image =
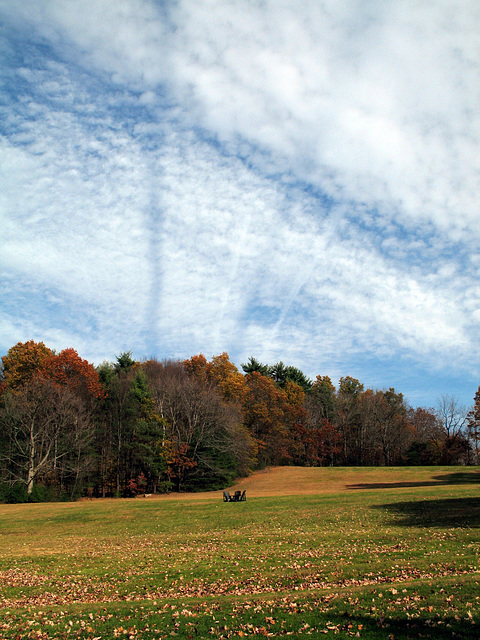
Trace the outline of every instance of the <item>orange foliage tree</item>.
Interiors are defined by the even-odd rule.
[[[226,400],[232,400],[242,402],[245,396],[246,391],[245,380],[244,376],[239,372],[237,368],[229,359],[228,353],[224,352],[222,354],[213,357],[211,362],[210,379],[220,388]]]
[[[193,355],[190,359],[183,360],[183,368],[189,377],[193,377],[200,381],[205,383],[210,381],[210,375],[212,366],[203,354]]]
[[[55,355],[53,354],[44,360],[42,371],[46,378],[60,385],[66,386],[71,390],[79,394],[83,399],[92,398],[99,399],[103,398],[105,394],[104,389],[100,382],[98,374],[95,368],[88,361],[81,358],[73,348],[68,348]]]
[[[6,355],[2,357],[2,365],[3,389],[15,389],[30,381],[37,375],[42,372],[44,366],[47,360],[53,356],[53,352],[42,342],[36,342],[31,340],[24,343],[19,342],[14,346],[9,349]]]
[[[209,383],[218,388],[226,400],[242,402],[246,393],[245,380],[244,376],[240,373],[235,365],[230,361],[228,353],[224,352],[221,354],[213,357],[209,363],[203,354],[196,355],[191,358],[184,361],[183,366],[185,371],[189,377],[193,377],[203,383]]]
[[[257,442],[258,452],[258,466],[262,467],[272,464],[285,463],[289,457],[289,434],[286,422],[286,408],[287,404],[284,392],[277,387],[271,378],[263,376],[259,372],[254,372],[245,376],[246,392],[243,404],[243,412],[244,424]]]

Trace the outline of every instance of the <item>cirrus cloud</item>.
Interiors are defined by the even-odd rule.
[[[455,391],[467,402],[478,385],[480,309],[477,188],[479,176],[478,53],[477,30],[480,12],[476,3],[361,2],[272,2],[256,3],[185,0],[171,4],[144,0],[27,1],[0,4],[3,21],[3,82],[0,133],[0,217],[2,224],[2,349],[32,337],[59,348],[73,346],[95,362],[131,348],[137,357],[187,357],[202,350],[208,356],[226,349],[238,364],[252,355],[270,362],[282,359],[303,368],[307,374],[355,375],[371,386],[397,386],[414,403],[432,404],[439,393]]]

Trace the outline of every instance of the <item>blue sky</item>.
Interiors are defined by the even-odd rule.
[[[429,2],[377,0],[312,1],[180,0],[172,3],[149,0],[0,0],[0,286],[0,350],[3,355],[17,341],[41,340],[54,349],[72,347],[95,364],[130,349],[136,358],[184,358],[202,352],[209,358],[226,350],[238,367],[251,356],[271,364],[279,360],[301,368],[308,376],[329,375],[336,385],[340,376],[353,375],[370,388],[396,387],[413,406],[434,406],[441,395],[452,394],[468,405],[480,383],[480,210],[478,201],[480,112],[480,5],[474,0]]]

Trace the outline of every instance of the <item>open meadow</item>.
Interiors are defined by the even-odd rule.
[[[33,639],[110,639],[311,637],[411,639],[480,638],[480,468],[474,467],[384,468],[284,468],[259,471],[232,488],[247,489],[247,502],[223,503],[221,492],[203,494],[40,504],[0,505],[0,638]]]

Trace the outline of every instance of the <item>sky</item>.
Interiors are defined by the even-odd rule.
[[[480,39],[480,2],[474,0],[137,0],[0,0],[0,354],[20,341],[37,340],[56,350],[72,347],[95,365],[130,350],[135,358],[182,359],[202,352],[208,359],[225,351],[239,368],[252,356],[270,365],[280,361],[300,368],[307,376],[328,375],[336,386],[341,376],[356,376],[368,389],[396,388],[412,406],[434,407],[441,396],[449,393],[468,406],[480,384]]]

